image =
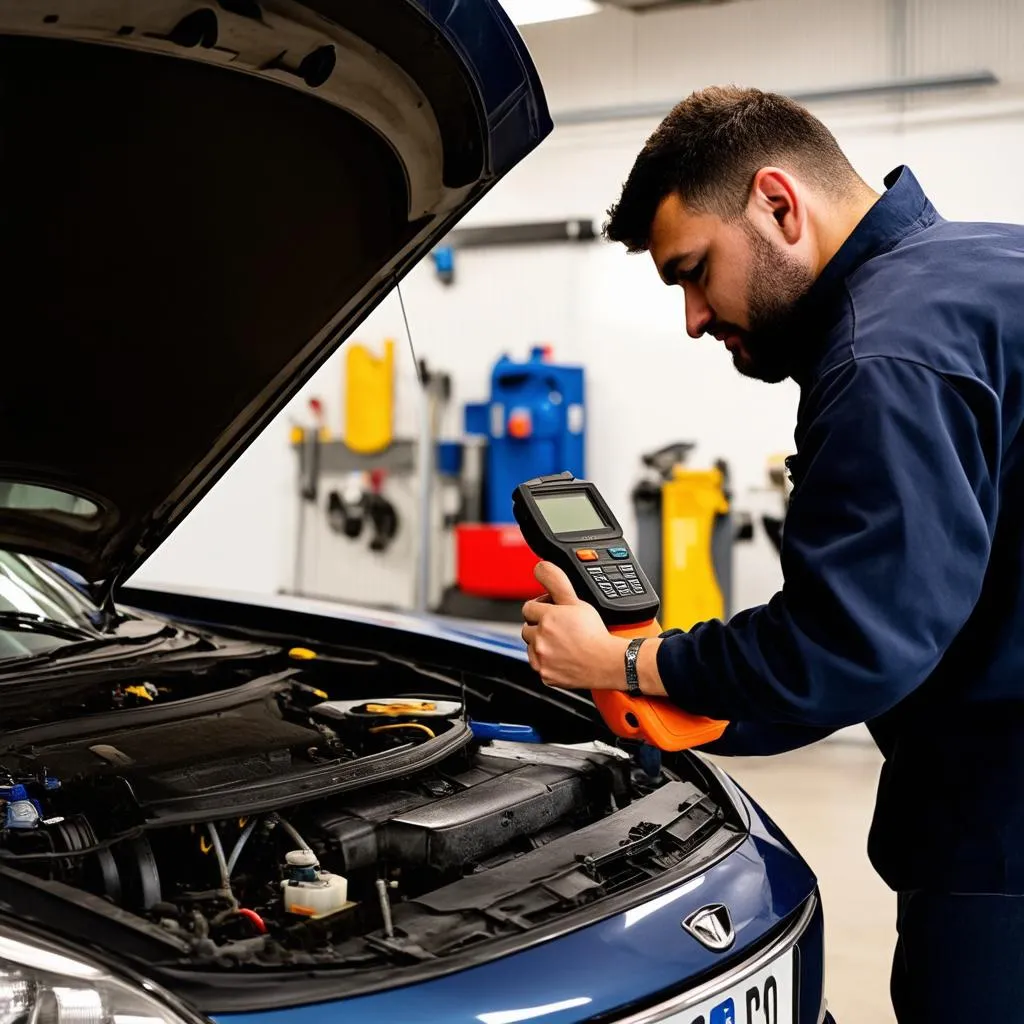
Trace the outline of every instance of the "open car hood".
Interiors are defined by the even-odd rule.
[[[536,72],[516,31],[492,0],[0,0],[0,109],[5,337],[0,417],[0,546],[55,560],[111,587],[134,571],[383,296],[474,202],[552,129]]]

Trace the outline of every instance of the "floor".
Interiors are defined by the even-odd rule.
[[[888,996],[888,978],[894,940],[895,897],[874,874],[864,850],[880,763],[878,752],[868,742],[835,740],[773,758],[722,758],[717,761],[767,810],[812,866],[819,877],[826,918],[826,989],[829,1008],[839,1024],[895,1024]]]

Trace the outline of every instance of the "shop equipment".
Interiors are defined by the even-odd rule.
[[[351,451],[361,454],[371,454],[383,451],[392,442],[394,393],[394,341],[388,338],[384,343],[383,354],[379,357],[361,344],[351,343],[345,347],[345,416],[344,441]]]
[[[733,543],[737,536],[747,538],[750,529],[745,521],[739,533],[731,511],[726,463],[720,461],[712,468],[691,468],[685,464],[693,444],[679,441],[642,457],[649,474],[637,484],[633,496],[639,536],[638,553],[641,564],[662,595],[662,618],[668,627],[687,629],[699,622],[714,618],[727,619],[731,609]]]
[[[394,383],[393,346],[387,341],[380,357],[357,347],[346,351],[345,411],[341,436],[330,434],[320,418],[315,428],[294,427],[291,442],[298,459],[298,496],[295,563],[292,589],[294,593],[400,610],[429,611],[439,604],[444,579],[451,579],[449,546],[444,540],[443,505],[459,483],[437,473],[439,415],[450,395],[450,377],[418,363],[417,381],[422,413],[415,437],[400,437],[393,434]]]
[[[534,347],[525,363],[503,356],[492,368],[490,400],[465,407],[466,448],[464,494],[476,496],[483,513],[480,521],[463,521],[456,526],[456,586],[462,594],[487,599],[521,600],[539,593],[532,573],[537,560],[526,544],[514,519],[510,495],[521,480],[565,471],[584,476],[585,421],[584,374],[582,367],[554,364],[549,347]],[[469,477],[482,462],[483,481]]]

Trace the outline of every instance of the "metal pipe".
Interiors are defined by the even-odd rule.
[[[429,602],[432,556],[432,499],[435,456],[434,393],[426,364],[417,357],[400,282],[396,279],[395,286],[399,301],[406,335],[420,387],[420,417],[417,448],[419,531],[415,577],[414,609],[420,613],[426,613]]]
[[[999,84],[999,77],[989,69],[953,75],[907,78],[818,90],[787,92],[787,96],[801,103],[810,104],[850,99],[869,98],[891,95],[903,95],[914,92],[930,92]],[[661,119],[672,109],[676,101],[660,101],[640,104],[569,110],[553,113],[556,126],[595,124],[623,120]]]
[[[890,71],[894,81],[906,81],[908,58],[908,23],[907,0],[889,0],[888,7],[890,62]]]
[[[415,579],[415,610],[422,614],[428,610],[432,559],[433,502],[434,448],[433,410],[434,400],[431,386],[428,378],[422,381],[420,400],[420,419],[418,435],[417,458],[419,521],[419,538]]]
[[[376,881],[376,886],[383,922],[385,936],[390,940],[394,938],[394,932],[390,901],[388,890],[397,887],[397,883],[393,881],[389,883],[383,879],[378,878]]]

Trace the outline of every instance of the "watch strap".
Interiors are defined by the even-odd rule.
[[[637,664],[639,649],[647,638],[641,637],[630,640],[624,655],[625,667],[626,693],[631,696],[640,696],[642,692],[639,683]]]

